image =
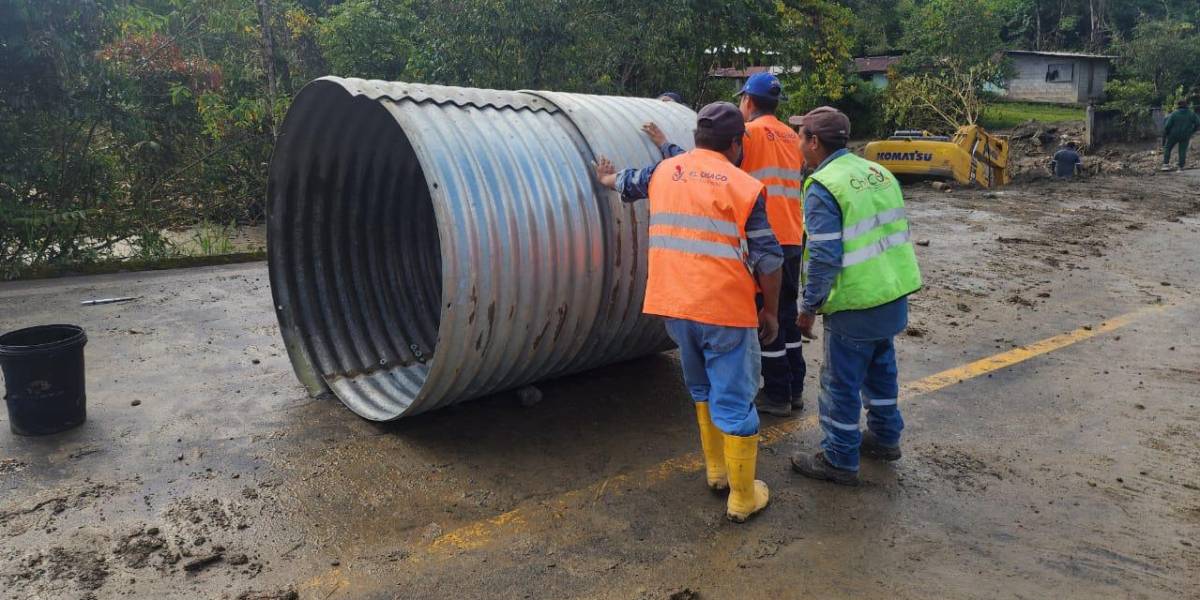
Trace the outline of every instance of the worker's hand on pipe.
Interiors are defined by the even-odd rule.
[[[813,329],[815,324],[816,316],[815,314],[801,312],[797,318],[797,325],[800,330],[803,337],[810,339],[816,339]]]
[[[760,310],[758,315],[759,323],[759,337],[761,345],[766,345],[771,343],[777,338],[779,331],[779,325],[776,313],[765,310]]]
[[[667,143],[667,137],[655,123],[651,122],[647,122],[642,126],[642,130],[648,135],[656,147],[661,147]]]
[[[599,156],[593,166],[594,166],[598,180],[604,186],[614,190],[616,189],[616,176],[617,170],[611,161],[603,156]]]

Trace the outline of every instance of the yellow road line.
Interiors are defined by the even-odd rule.
[[[606,495],[615,497],[633,489],[645,489],[655,484],[677,476],[699,472],[704,468],[703,455],[696,453],[670,459],[637,473],[615,475],[582,488],[566,492],[548,500],[527,503],[494,517],[473,522],[450,531],[433,540],[426,548],[426,553],[412,555],[408,561],[415,562],[440,558],[487,545],[498,533],[520,533],[529,522],[544,521],[547,514],[556,520],[568,508],[596,502]],[[902,386],[902,396],[912,396],[927,394],[1002,369],[1126,326],[1136,321],[1169,308],[1173,304],[1157,304],[1107,320],[1096,326],[1086,326],[919,379]],[[763,445],[771,445],[783,440],[791,433],[816,426],[816,416],[811,414],[803,419],[796,419],[765,428],[760,433]],[[310,588],[328,584],[328,575],[315,577],[302,587]]]
[[[667,460],[637,474],[618,475],[595,483],[585,488],[564,493],[547,504],[526,504],[493,518],[473,523],[449,532],[434,540],[427,549],[434,555],[479,547],[487,543],[492,535],[505,528],[514,528],[531,520],[533,513],[549,510],[558,511],[578,502],[578,498],[591,498],[597,502],[607,489],[610,495],[620,495],[627,486],[622,485],[636,480],[642,488],[678,475],[697,472],[704,468],[702,454],[696,453]],[[1125,326],[1150,314],[1162,311],[1169,305],[1159,304],[1108,320],[1095,327],[1087,326],[926,377],[902,386],[902,394],[908,396],[927,394],[964,381],[1023,362],[1030,359]],[[815,425],[815,415],[805,419],[796,419],[765,428],[761,432],[763,444],[770,445],[783,440],[790,434]]]
[[[928,393],[1023,362],[1030,359],[1126,326],[1137,320],[1162,311],[1174,305],[1171,304],[1155,304],[1105,321],[1097,326],[1085,326],[1075,330],[1048,338],[929,376],[902,386],[901,394],[916,395]]]

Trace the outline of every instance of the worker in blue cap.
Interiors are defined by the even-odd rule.
[[[665,102],[682,104],[683,100],[681,95],[675,92],[668,91],[661,93],[658,97],[659,100]]]
[[[775,117],[779,104],[785,98],[780,80],[768,71],[749,77],[738,94],[740,110],[747,124],[744,143],[744,157],[740,165],[743,170],[765,184],[767,192],[766,208],[770,225],[784,252],[783,279],[779,304],[780,335],[771,343],[763,345],[762,352],[763,392],[757,403],[760,412],[784,418],[803,407],[803,395],[806,367],[803,356],[801,331],[796,325],[804,236],[802,199],[803,163],[799,137],[790,126]]]

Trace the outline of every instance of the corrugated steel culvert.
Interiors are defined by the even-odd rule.
[[[640,313],[645,284],[648,213],[643,203],[625,204],[595,182],[590,165],[598,153],[612,158],[619,167],[648,165],[662,157],[639,128],[644,121],[656,121],[671,140],[690,148],[696,114],[685,107],[655,100],[547,92],[511,92],[326,77],[310,83],[298,94],[283,124],[270,168],[268,242],[271,283],[282,334],[298,377],[314,395],[330,389],[357,414],[373,420],[396,419],[514,387],[667,349],[671,346],[660,323]]]

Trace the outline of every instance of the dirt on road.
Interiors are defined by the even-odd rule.
[[[79,429],[42,439],[12,436],[0,416],[0,598],[762,598],[890,596],[900,598],[1195,597],[1200,561],[1200,319],[1200,171],[1095,176],[1069,183],[1038,178],[999,190],[939,191],[917,184],[905,191],[927,287],[912,298],[911,326],[898,342],[905,420],[904,459],[889,465],[864,461],[862,488],[846,489],[796,478],[788,469],[788,454],[819,442],[814,406],[821,340],[805,346],[810,372],[806,411],[792,420],[767,419],[758,475],[772,487],[771,507],[744,526],[723,519],[723,498],[708,493],[699,474],[695,425],[674,352],[540,384],[543,401],[522,403],[512,392],[386,425],[362,421],[331,398],[308,398],[293,376],[275,323],[264,263],[0,284],[0,331],[53,321],[78,323],[88,331],[88,422]],[[920,384],[933,374],[1052,338],[1054,349],[1004,368],[967,370],[938,386]],[[135,303],[80,307],[81,299],[140,295]]]

